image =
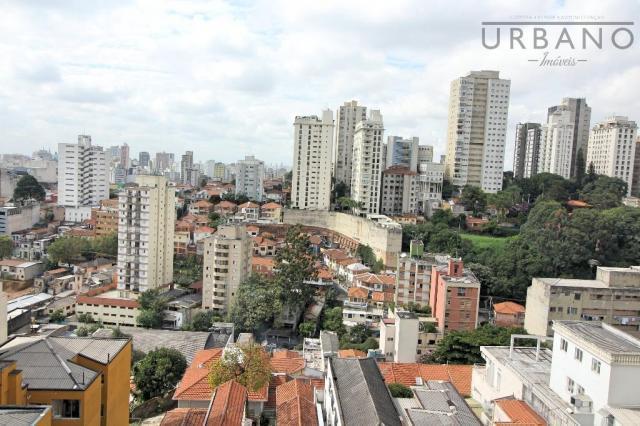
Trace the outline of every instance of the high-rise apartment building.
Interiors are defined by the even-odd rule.
[[[155,172],[163,173],[167,171],[171,171],[173,169],[174,161],[174,153],[158,152],[160,153],[156,153],[155,160],[156,158],[155,165]]]
[[[514,177],[519,178],[530,178],[538,173],[538,167],[541,133],[541,125],[538,123],[518,123],[516,129],[516,135],[514,155]]]
[[[500,79],[498,71],[472,71],[466,76],[452,81],[450,91],[445,176],[456,186],[472,185],[482,188],[485,192],[496,193],[502,189],[505,144],[510,93],[510,80]]]
[[[419,137],[413,137],[406,140],[399,136],[388,136],[387,140],[386,155],[386,163],[385,167],[388,168],[396,165],[408,168],[413,172],[417,171],[419,144]]]
[[[240,284],[248,278],[251,272],[251,263],[253,247],[253,241],[249,236],[244,225],[219,226],[215,234],[204,240],[203,281],[203,289],[202,308],[211,309],[221,312],[228,312],[235,301]]]
[[[547,124],[541,127],[541,137],[538,164],[538,172],[553,173],[561,176],[567,179],[571,178],[571,163],[573,156],[574,131],[575,126],[571,118],[571,113],[568,108],[564,107],[556,110],[549,116]]]
[[[118,253],[117,272],[117,285],[119,290],[141,292],[166,286],[172,283],[173,279],[174,232],[175,216],[175,191],[163,176],[139,175],[135,178],[136,185],[126,187],[119,195]]]
[[[368,119],[359,122],[356,126],[356,130],[353,139],[353,149],[351,183],[351,198],[361,204],[357,210],[359,213],[374,214],[379,213],[381,174],[384,167],[384,160],[382,156],[382,150],[384,129],[382,114],[377,110],[371,110]]]
[[[140,151],[142,152],[139,152],[139,166],[144,167],[149,167],[150,160],[150,156],[149,152],[144,151]]]
[[[631,121],[625,116],[613,116],[599,123],[593,127],[589,139],[587,157],[587,166],[592,164],[596,173],[621,179],[627,183],[628,189],[627,195],[631,195],[633,183],[633,176],[636,156],[640,155],[636,150],[637,142],[637,125],[635,121]]]
[[[640,197],[640,135],[636,141],[636,147],[634,163],[633,178],[632,177],[631,195],[634,197]]]
[[[401,165],[397,165],[388,168],[382,172],[381,198],[380,207],[380,213],[385,215],[394,216],[398,216],[407,214],[414,215],[417,213],[417,173],[408,168]]]
[[[78,135],[78,144],[69,144],[61,143],[58,147],[58,205],[65,207],[65,221],[80,222],[91,217],[91,208],[99,205],[100,201],[109,198],[109,155],[99,146],[92,145],[90,135]]]
[[[209,177],[209,178],[213,178],[215,174],[215,164],[216,164],[215,160],[208,160],[205,162],[204,171],[205,175]]]
[[[128,144],[124,143],[120,148],[120,166],[126,170],[131,166],[130,154],[130,150]]]
[[[193,151],[186,151],[184,155],[182,155],[181,160],[181,180],[183,184],[187,184],[191,183],[191,177],[193,166]]]
[[[444,164],[431,162],[420,162],[418,166],[417,187],[417,208],[419,212],[430,216],[434,210],[438,208],[442,199],[442,192],[444,176]]]
[[[431,162],[433,161],[434,151],[434,147],[431,145],[419,145],[418,148],[418,164],[425,162]]]
[[[246,156],[244,160],[241,160],[237,162],[235,191],[236,195],[244,194],[252,200],[259,202],[263,200],[263,195],[264,169],[264,162],[255,158],[254,156]]]
[[[333,114],[331,110],[324,110],[321,119],[316,116],[296,116],[294,123],[294,152],[292,178],[291,204],[293,208],[313,210],[330,210],[332,162],[334,127],[333,120]]]
[[[569,177],[574,178],[580,169],[586,170],[586,158],[590,127],[591,109],[587,104],[585,98],[563,98],[561,105],[553,106],[548,108],[548,121],[557,110],[568,110],[570,113],[569,118],[569,122],[573,123],[573,132],[572,130],[573,139],[571,145],[571,156],[569,166]]]
[[[354,100],[349,102],[345,102],[344,105],[339,107],[336,116],[336,130],[334,156],[334,176],[337,183],[341,182],[351,186],[353,143],[357,123],[366,119],[367,107],[363,106],[359,106],[357,101]]]

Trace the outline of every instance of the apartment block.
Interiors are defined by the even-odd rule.
[[[433,162],[434,150],[433,146],[431,145],[419,145],[418,148],[418,164],[426,162]]]
[[[248,278],[251,273],[253,242],[249,236],[244,225],[235,226],[221,226],[213,236],[204,240],[203,281],[203,289],[202,308],[211,309],[222,312],[227,312],[234,303],[240,284]]]
[[[417,212],[417,173],[402,165],[396,165],[388,168],[382,172],[381,198],[380,205],[380,213],[384,215],[394,216],[398,216],[406,214],[415,215]]]
[[[551,173],[559,175],[567,179],[571,178],[571,165],[574,158],[573,148],[574,144],[574,133],[575,127],[574,123],[571,119],[571,111],[566,107],[561,107],[549,115],[548,121],[546,125],[542,126],[538,168],[538,172],[543,173]]]
[[[117,273],[118,277],[117,285],[119,290],[138,292],[165,287],[173,282],[174,230],[175,218],[175,191],[163,176],[139,175],[136,179],[136,185],[127,187],[119,194],[118,257]]]
[[[255,158],[254,156],[246,156],[244,160],[238,161],[237,165],[235,189],[236,195],[244,194],[252,200],[259,202],[263,200],[263,186],[265,169],[264,168],[264,162]]]
[[[361,204],[357,211],[361,214],[379,214],[381,175],[384,165],[382,150],[384,129],[382,116],[378,110],[371,110],[368,119],[359,122],[356,126],[353,142],[353,149],[351,183],[351,198]]]
[[[395,302],[397,306],[401,306],[406,305],[411,302],[424,306],[428,306],[430,293],[433,267],[446,265],[449,259],[448,255],[430,254],[416,256],[412,256],[406,253],[403,253],[398,256],[397,263],[395,293]]]
[[[442,334],[433,328],[433,323],[434,319],[426,316],[418,316],[414,313],[397,310],[391,311],[390,309],[388,316],[382,319],[380,327],[379,349],[384,356],[386,361],[402,363],[414,363],[419,361],[422,356],[430,351],[434,350],[436,345],[442,338]]]
[[[40,221],[40,203],[34,202],[19,206],[7,205],[0,207],[0,235],[10,236],[15,232],[26,230],[31,228]]]
[[[557,111],[569,111],[568,123],[573,127],[571,132],[572,138],[569,150],[571,153],[568,177],[574,178],[579,167],[583,167],[585,170],[589,163],[584,163],[587,156],[587,149],[589,136],[591,113],[591,109],[587,104],[585,98],[563,98],[560,105],[549,107],[548,112],[547,121],[549,122],[553,114]],[[579,165],[579,160],[584,164]]]
[[[321,119],[316,116],[296,116],[294,123],[294,152],[292,177],[291,207],[306,210],[329,210],[330,206],[334,127],[332,110],[324,110]]]
[[[466,76],[452,81],[450,89],[445,176],[455,185],[460,186],[471,185],[481,187],[485,192],[496,193],[502,189],[502,184],[507,123],[510,94],[510,80],[500,79],[498,71],[472,71]]]
[[[66,144],[62,143],[58,145],[58,205],[65,207],[65,221],[80,222],[91,217],[91,208],[98,206],[100,201],[109,198],[109,168],[110,158],[108,153],[99,146],[92,145],[90,135],[78,135],[78,144]]]
[[[119,221],[119,199],[109,199],[107,200],[101,200],[99,208],[94,208],[92,212],[92,217],[95,221],[95,230],[96,238],[113,234],[117,234]]]
[[[335,180],[346,184],[347,186],[351,185],[353,142],[357,123],[366,119],[367,107],[359,105],[357,101],[353,100],[345,103],[338,108],[336,119],[336,127],[335,140],[334,159],[333,163]]]
[[[438,208],[442,199],[442,190],[444,178],[444,164],[431,162],[420,162],[418,166],[417,187],[417,211],[430,217],[434,210]]]
[[[518,123],[516,127],[516,135],[514,155],[514,177],[519,178],[529,178],[536,175],[538,171],[541,135],[541,123]]]
[[[524,326],[529,333],[540,335],[551,335],[553,320],[584,320],[601,321],[636,335],[639,333],[640,319],[640,266],[633,266],[628,268],[598,267],[595,280],[555,278],[533,278],[531,286],[527,290],[526,312]]]
[[[628,187],[627,195],[632,195],[635,159],[640,153],[636,152],[637,140],[637,125],[635,121],[630,121],[626,116],[613,116],[593,127],[589,139],[587,158],[587,166],[593,164],[594,169],[597,174],[618,178],[627,183]]]
[[[478,324],[478,313],[480,290],[480,283],[473,273],[465,269],[462,260],[458,258],[450,258],[445,266],[433,266],[432,270],[429,302],[432,312],[432,316],[436,318],[438,330],[442,333],[460,330],[474,330]]]
[[[406,139],[399,136],[388,136],[387,140],[386,157],[386,163],[385,167],[389,168],[393,166],[399,166],[407,168],[411,171],[415,172],[417,169],[418,159],[419,139],[418,137],[406,138]]]

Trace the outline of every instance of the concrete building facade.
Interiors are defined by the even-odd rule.
[[[571,165],[574,157],[573,146],[575,141],[574,134],[575,127],[574,123],[571,119],[571,111],[566,107],[562,107],[550,114],[546,125],[542,126],[538,168],[538,172],[551,173],[559,175],[567,179],[571,178]]]
[[[321,119],[316,116],[296,116],[294,123],[294,150],[292,180],[291,207],[306,210],[329,210],[330,206],[333,151],[333,139],[334,133],[333,114],[331,110],[324,110]]]
[[[353,142],[353,148],[351,182],[351,198],[362,205],[355,210],[361,214],[379,214],[381,174],[384,167],[384,161],[382,157],[382,150],[384,129],[382,116],[378,110],[371,110],[368,119],[359,122],[356,126]]]
[[[417,199],[418,193],[417,188],[417,173],[402,165],[396,165],[388,168],[382,172],[381,198],[380,205],[380,213],[385,215],[394,216],[398,216],[407,214],[412,215],[417,214]]]
[[[415,172],[417,170],[419,146],[419,137],[406,138],[406,139],[399,136],[388,136],[387,139],[386,155],[385,162],[386,160],[385,168],[389,168],[393,166],[399,166],[407,168],[411,171]]]
[[[228,312],[235,301],[240,284],[248,278],[251,273],[253,242],[249,236],[244,225],[235,226],[221,226],[214,235],[204,240],[204,251],[203,292],[202,305],[203,309],[211,309],[221,312]]]
[[[238,160],[237,167],[235,189],[236,195],[244,194],[252,200],[259,202],[263,200],[263,186],[265,169],[263,161],[257,159],[253,156],[246,156],[244,160]]]
[[[628,184],[628,197],[632,192],[635,162],[635,157],[640,154],[636,152],[637,140],[637,125],[635,121],[631,121],[625,116],[613,116],[593,127],[589,139],[586,163],[588,168],[592,163],[595,173],[621,179]]]
[[[510,94],[510,80],[500,79],[498,71],[472,71],[466,76],[452,81],[450,91],[447,138],[447,149],[445,167],[445,176],[456,186],[474,185],[490,193],[496,193],[502,189],[502,184],[507,123]]]
[[[586,169],[589,164],[584,162],[586,160],[590,126],[591,113],[591,109],[587,104],[585,98],[563,98],[561,104],[548,108],[548,112],[547,121],[549,121],[552,115],[558,110],[565,111],[569,111],[569,117],[568,122],[572,124],[572,140],[570,146],[571,158],[569,162],[569,172],[568,176],[572,178],[576,176],[576,172],[580,168]]]
[[[444,177],[444,164],[432,162],[420,162],[418,166],[417,187],[417,211],[430,217],[434,210],[438,208],[442,199],[442,192]]]
[[[342,182],[348,186],[351,185],[353,142],[357,123],[366,119],[367,107],[359,105],[357,101],[353,100],[343,104],[338,109],[336,117],[336,125],[334,157],[333,163],[335,182]]]
[[[172,283],[173,279],[174,232],[175,214],[175,191],[163,176],[140,175],[136,177],[136,186],[127,187],[119,194],[119,205],[117,285],[119,290],[137,292],[160,288]]]
[[[59,144],[58,149],[58,205],[65,207],[65,221],[80,222],[91,217],[91,208],[98,206],[100,201],[109,198],[109,154],[99,146],[92,145],[90,135],[78,135],[78,144]]]
[[[541,127],[540,123],[519,123],[516,127],[516,135],[514,155],[514,177],[519,178],[530,178],[538,173],[538,167],[540,147],[541,131]]]
[[[0,207],[0,235],[11,236],[12,233],[29,229],[31,228],[40,221],[40,203],[34,202],[19,206],[14,206],[8,205]]]

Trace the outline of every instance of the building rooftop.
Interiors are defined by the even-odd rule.
[[[525,313],[525,307],[517,303],[509,301],[504,302],[493,304],[494,312],[501,314],[516,314]]]
[[[16,309],[28,308],[34,305],[49,301],[54,297],[46,293],[38,293],[40,294],[22,296],[15,299],[11,300],[7,303],[7,312],[10,312]]]
[[[336,333],[331,331],[321,330],[320,333],[320,338],[322,350],[325,353],[337,353],[339,349],[339,341],[338,337]]]
[[[37,425],[40,420],[44,418],[51,409],[50,406],[43,405],[45,406],[0,406],[0,425],[25,426]]]
[[[408,363],[380,362],[378,365],[386,383],[400,383],[406,386],[412,386],[416,385],[416,378],[420,378],[424,381],[435,380],[451,382],[459,393],[464,396],[470,396],[471,392],[472,372],[473,365],[422,364],[420,363]]]
[[[594,350],[601,354],[606,354],[610,362],[618,358],[622,357],[626,358],[630,355],[634,355],[640,358],[640,341],[628,334],[609,325],[600,322],[582,321],[554,321],[553,326],[553,330],[561,335],[573,340],[578,340],[581,344]],[[621,358],[619,362],[623,362]]]
[[[331,358],[330,363],[333,373],[340,407],[341,415],[345,425],[361,425],[365,424],[372,425],[383,424],[387,426],[401,425],[401,421],[390,394],[374,359],[372,358],[354,359]]]
[[[304,425],[314,426],[318,424],[317,413],[314,401],[314,385],[310,380],[297,378],[280,385],[276,387],[276,406],[277,424],[280,426],[295,426]]]
[[[509,422],[497,422],[497,425],[515,425],[538,426],[546,426],[547,422],[525,402],[517,399],[499,399],[494,402],[504,413],[509,418]]]

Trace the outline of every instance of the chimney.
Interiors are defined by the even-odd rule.
[[[452,277],[458,277],[462,276],[463,268],[463,262],[461,258],[450,258],[448,261],[448,275]]]

